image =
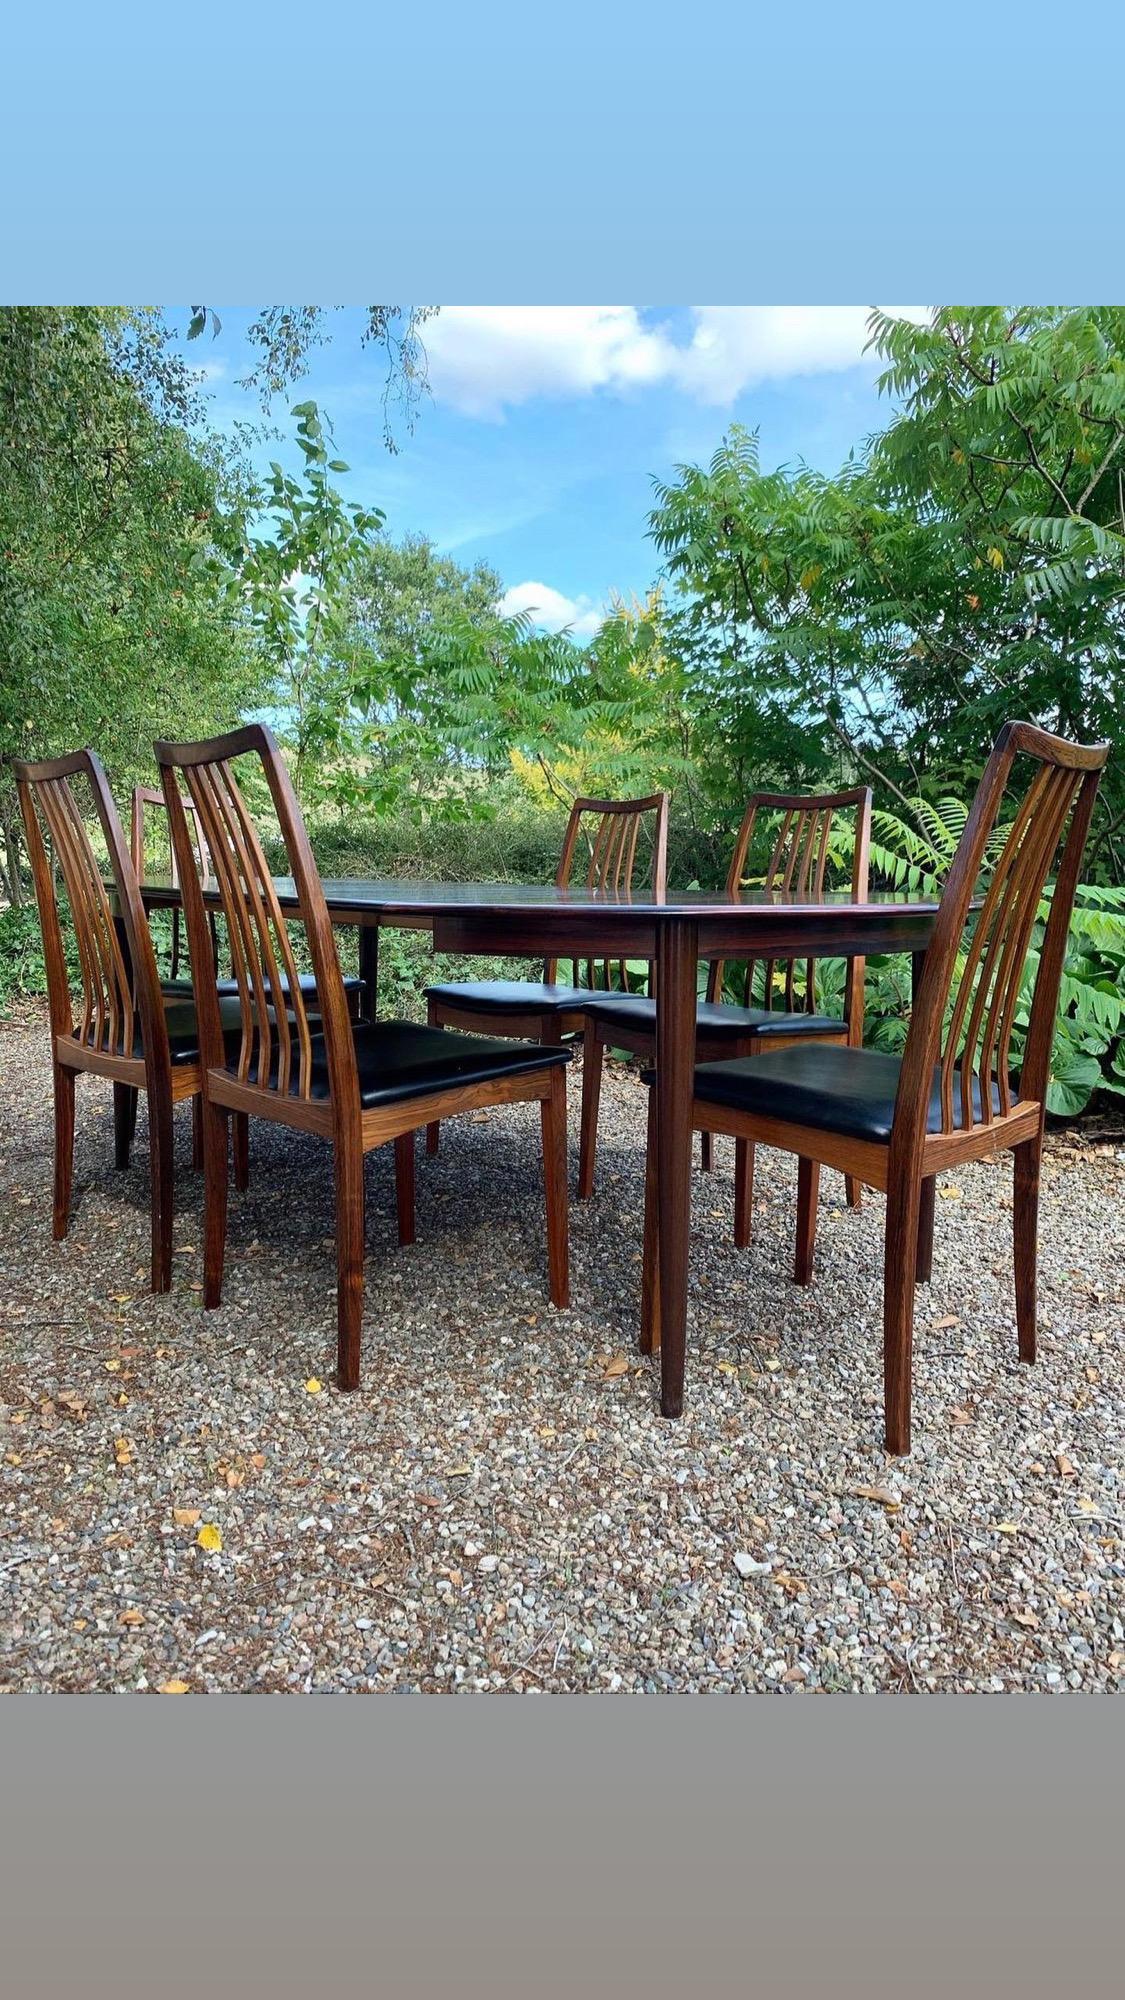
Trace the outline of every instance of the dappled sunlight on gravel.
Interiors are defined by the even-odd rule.
[[[607,1077],[596,1199],[572,1206],[572,1311],[548,1305],[535,1107],[517,1107],[444,1124],[439,1158],[418,1155],[418,1243],[395,1247],[391,1155],[368,1160],[368,1258],[362,1389],[349,1398],[335,1391],[331,1170],[328,1149],[280,1128],[253,1125],[250,1193],[232,1198],[225,1305],[200,1311],[201,1177],[191,1174],[187,1109],[177,1112],[177,1243],[173,1292],[157,1300],[147,1290],[147,1141],[142,1110],[134,1167],[113,1171],[111,1091],[80,1079],[75,1212],[67,1244],[50,1242],[50,1087],[45,1026],[35,1012],[0,1030],[6,1104],[0,1164],[0,1685],[12,1689],[356,1690],[1101,1689],[1118,1684],[1125,1661],[1122,1308],[1125,1291],[1125,1133],[1052,1139],[1043,1176],[1041,1361],[1018,1366],[1010,1287],[1010,1167],[967,1167],[941,1186],[933,1282],[918,1293],[913,1455],[895,1462],[882,1451],[880,1328],[881,1199],[848,1212],[838,1176],[823,1174],[817,1283],[805,1292],[791,1284],[794,1172],[777,1154],[760,1154],[751,1250],[731,1246],[731,1148],[719,1141],[717,1172],[696,1175],[686,1416],[673,1426],[658,1415],[656,1365],[636,1355],[645,1093],[630,1072]],[[572,1138],[577,1138],[578,1065],[571,1078]]]

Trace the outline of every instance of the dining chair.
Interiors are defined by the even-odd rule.
[[[146,819],[151,825],[151,815],[157,810],[169,844],[169,879],[173,887],[179,887],[179,874],[163,791],[140,785],[133,790],[130,843],[134,866],[142,889],[146,883],[146,858],[151,842]],[[196,865],[205,891],[214,889],[211,859],[198,812],[190,800],[184,802]],[[180,979],[180,908],[173,906],[170,979],[161,982],[164,992],[192,995],[191,978]],[[209,941],[219,994],[224,997],[238,996],[237,979],[219,976],[219,943],[213,910],[209,914]],[[365,989],[364,981],[355,975],[344,975],[343,982],[349,1013],[357,1020],[361,1012]],[[301,992],[311,1019],[317,1014],[315,976],[309,971],[298,975]],[[288,975],[282,975],[280,990],[289,1001]]]
[[[910,1449],[913,1309],[916,1284],[930,1277],[936,1175],[1008,1149],[1013,1152],[1015,1305],[1020,1360],[1035,1360],[1039,1181],[1047,1086],[1066,937],[1090,821],[1109,745],[1078,746],[1024,722],[1008,722],[1001,731],[982,777],[944,887],[901,1057],[851,1046],[801,1045],[744,1059],[705,1063],[695,1070],[693,1126],[782,1148],[799,1159],[795,1278],[802,1285],[812,1281],[820,1166],[835,1167],[886,1193],[884,1244],[884,1393],[887,1450],[901,1455]],[[642,1347],[658,1340],[656,1198],[650,1102],[650,1164],[647,1172]],[[1013,1082],[1011,1052],[1028,959],[1049,873],[1059,863],[1035,971],[1018,1082]],[[1009,825],[997,833],[998,819],[1017,757],[1034,766]],[[977,896],[989,846],[997,855]]]
[[[517,1101],[540,1101],[550,1296],[557,1306],[568,1304],[565,1064],[570,1050],[454,1033],[400,1020],[358,1022],[350,1017],[324,890],[288,771],[269,729],[251,725],[208,742],[155,745],[177,856],[200,1023],[204,1133],[204,1306],[216,1307],[221,1299],[227,1219],[227,1121],[232,1112],[258,1116],[322,1138],[333,1147],[336,1215],[338,1358],[340,1387],[358,1388],[364,1280],[364,1155],[380,1145],[394,1142],[400,1241],[413,1239],[414,1134],[427,1120]],[[214,980],[197,971],[208,963],[206,907],[181,784],[200,818],[230,942],[240,1018],[238,1031],[225,1034]],[[232,767],[240,757],[253,757],[264,771],[295,891],[296,909],[284,913],[261,840]],[[291,924],[302,928],[313,965],[319,1014],[314,1024],[297,978]]]
[[[817,1012],[817,962],[811,958],[749,962],[744,969],[742,1005],[722,999],[728,975],[724,960],[710,963],[704,997],[697,1002],[697,1061],[743,1057],[805,1041],[861,1045],[863,1036],[864,961],[848,960],[841,1018]],[[756,833],[766,824],[768,845],[764,869],[753,886],[786,898],[814,901],[823,895],[835,841],[845,829],[850,834],[849,888],[855,902],[867,898],[872,794],[868,787],[829,794],[802,796],[761,792],[751,796],[739,829],[726,878],[726,892],[733,895],[746,885],[747,860]],[[614,992],[587,999],[584,1010],[579,1198],[593,1195],[604,1050],[617,1047],[654,1061],[656,1045],[656,1004],[653,997]],[[750,1242],[755,1148],[748,1138],[736,1140],[734,1241],[742,1249]],[[713,1166],[712,1135],[705,1131],[702,1141],[704,1169]],[[847,1200],[859,1206],[860,1180],[847,1176]],[[753,1005],[759,964],[761,1005]]]
[[[571,982],[558,982],[558,958],[545,961],[542,982],[511,980],[438,983],[426,988],[429,1024],[506,1036],[531,1035],[549,1045],[583,1033],[585,1001],[592,986],[611,987],[613,961],[586,962],[586,984],[579,984],[580,961],[571,961]],[[636,877],[640,837],[647,821],[651,820],[648,875],[653,894],[662,895],[666,886],[668,819],[668,794],[662,792],[636,800],[613,800],[578,797],[569,813],[556,879],[557,887],[571,886],[581,842],[585,844],[585,886],[628,896]],[[427,1151],[436,1153],[439,1142],[439,1121],[431,1121],[427,1133]],[[627,986],[627,968],[622,960],[615,963],[622,989]]]
[[[53,1238],[61,1241],[67,1234],[72,1190],[76,1076],[84,1071],[108,1079],[113,1085],[116,1166],[128,1167],[139,1091],[145,1090],[148,1107],[152,1220],[151,1281],[154,1292],[168,1291],[171,1281],[173,1206],[172,1106],[185,1098],[199,1099],[199,1040],[191,995],[162,995],[153,946],[118,812],[99,758],[87,749],[46,762],[16,762],[15,772],[39,912],[47,977],[54,1095],[54,1167]],[[70,910],[81,986],[80,1012],[73,1001],[57,891],[60,878]],[[88,796],[104,841],[118,908],[114,912],[83,808]],[[83,787],[81,802],[72,781]]]

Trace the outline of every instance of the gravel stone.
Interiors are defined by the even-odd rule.
[[[161,1299],[148,1291],[147,1139],[142,1108],[133,1166],[114,1171],[109,1087],[80,1079],[73,1216],[67,1242],[51,1243],[51,1074],[44,1013],[31,1006],[0,1031],[6,1093],[0,1159],[0,1688],[7,1690],[367,1691],[1056,1691],[1116,1689],[1125,1663],[1125,1417],[1121,1357],[1125,1259],[1125,1147],[1120,1123],[1051,1136],[1043,1171],[1040,1361],[1018,1364],[1011,1294],[1011,1166],[985,1163],[959,1170],[940,1185],[933,1281],[917,1295],[913,1455],[890,1461],[881,1446],[881,1197],[848,1211],[839,1175],[822,1175],[816,1283],[791,1283],[796,1173],[782,1155],[760,1152],[750,1251],[732,1247],[732,1145],[718,1140],[715,1174],[695,1172],[686,1415],[674,1425],[659,1417],[657,1364],[637,1354],[645,1092],[633,1070],[607,1071],[596,1198],[572,1205],[572,1310],[547,1303],[537,1111],[517,1106],[444,1124],[439,1157],[418,1156],[418,1243],[396,1248],[391,1149],[369,1158],[363,1386],[351,1397],[334,1390],[334,1252],[329,1149],[277,1126],[252,1125],[250,1192],[232,1193],[224,1306],[201,1312],[201,1177],[191,1172],[188,1109],[178,1111],[174,1288]],[[208,1523],[222,1535],[212,1554],[196,1538]],[[570,1080],[574,1140],[580,1077]]]

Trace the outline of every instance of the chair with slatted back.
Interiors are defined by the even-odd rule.
[[[426,989],[429,1023],[503,1036],[530,1035],[547,1044],[584,1033],[584,1004],[592,987],[611,988],[613,978],[612,961],[585,961],[585,984],[580,984],[580,964],[572,960],[570,983],[558,981],[558,959],[546,960],[542,982],[502,980],[433,984]],[[635,886],[642,830],[651,819],[647,876],[654,893],[662,894],[666,886],[668,815],[668,794],[660,793],[636,800],[575,799],[569,815],[555,883],[562,888],[571,885],[585,843],[585,886],[626,894]],[[439,1124],[431,1123],[426,1141],[430,1153],[438,1151]],[[627,967],[618,961],[615,969],[622,988],[627,985]]]
[[[886,1193],[884,1268],[884,1376],[887,1449],[898,1455],[910,1447],[912,1332],[915,1285],[930,1276],[936,1175],[1005,1150],[1013,1151],[1015,1295],[1019,1356],[1035,1360],[1038,1197],[1046,1092],[1066,938],[1089,825],[1109,745],[1077,746],[1026,723],[1008,723],[998,736],[946,881],[901,1058],[857,1047],[797,1046],[745,1060],[704,1063],[695,1071],[694,1126],[779,1147],[798,1157],[797,1282],[812,1281],[820,1166],[831,1165]],[[1057,858],[1058,865],[1034,983],[1018,1084],[1012,1081],[1011,1049],[1026,965],[1047,881]],[[643,1345],[655,1343],[657,1243],[654,1177],[649,1172],[646,1204]],[[1035,765],[979,898],[976,890],[1017,757]]]
[[[842,1018],[817,1012],[817,962],[788,960],[745,964],[741,1005],[723,1000],[728,971],[722,960],[709,965],[706,996],[697,1003],[697,1061],[749,1055],[799,1042],[863,1043],[864,961],[848,961]],[[816,796],[758,793],[748,803],[733,850],[725,887],[730,894],[747,884],[747,863],[756,834],[767,828],[766,860],[753,885],[786,896],[813,901],[824,893],[833,843],[850,821],[849,888],[854,901],[867,896],[872,794],[866,788]],[[617,1047],[654,1061],[656,1041],[655,999],[617,992],[587,1000],[584,1024],[579,1198],[589,1198],[594,1188],[599,1107],[604,1049]],[[736,1142],[734,1235],[740,1249],[749,1244],[753,1193],[754,1148],[747,1139]],[[853,1207],[860,1201],[860,1182],[849,1176],[846,1196]],[[711,1137],[703,1134],[703,1165],[712,1165]],[[760,985],[760,1004],[755,1004],[755,986]]]
[[[39,910],[48,983],[55,1107],[54,1238],[61,1241],[67,1234],[72,1184],[76,1077],[82,1071],[102,1076],[113,1083],[116,1164],[128,1166],[139,1090],[146,1091],[150,1148],[153,1290],[166,1291],[171,1283],[173,1195],[172,1105],[199,1092],[199,1042],[191,996],[163,997],[136,875],[104,770],[94,752],[84,750],[46,763],[16,763],[16,776]],[[84,785],[104,838],[118,908],[113,910],[73,780]],[[72,998],[57,892],[60,877],[71,914],[81,982],[80,1014]]]
[[[168,833],[169,879],[173,886],[179,886],[179,872],[168,826],[164,794],[159,789],[137,786],[132,797],[131,850],[138,879],[143,888],[146,882],[146,857],[150,843],[148,829],[154,807]],[[201,828],[199,815],[189,799],[184,803],[197,867],[205,891],[214,888],[209,851]],[[170,979],[161,982],[165,994],[192,995],[191,979],[181,977],[180,910],[173,907]],[[213,911],[209,913],[209,938],[220,996],[235,997],[238,991],[236,979],[218,976],[219,944]],[[344,975],[344,987],[350,1014],[359,1019],[365,992],[364,980],[354,975]],[[301,991],[311,1019],[317,1014],[315,978],[311,972],[298,974]],[[288,999],[288,976],[282,976],[281,989]]]
[[[429,1119],[526,1099],[541,1103],[550,1297],[559,1306],[568,1302],[565,1049],[465,1035],[397,1020],[355,1022],[350,1016],[324,891],[288,772],[269,730],[254,724],[219,739],[193,744],[156,743],[182,886],[201,1035],[205,1174],[204,1305],[220,1303],[227,1220],[227,1124],[232,1112],[258,1116],[322,1137],[334,1147],[339,1380],[350,1390],[359,1383],[364,1258],[364,1154],[385,1143],[395,1144],[400,1241],[413,1238],[414,1134]],[[237,1034],[224,1034],[214,979],[196,972],[209,961],[206,909],[180,785],[200,817],[230,945],[240,1019]],[[284,914],[257,830],[232,767],[241,757],[253,757],[266,777],[295,890],[296,911]],[[310,1017],[296,973],[291,924],[302,928],[313,964],[320,1017]]]

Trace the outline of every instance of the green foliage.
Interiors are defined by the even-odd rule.
[[[318,772],[351,748],[349,696],[354,669],[348,645],[346,589],[367,548],[367,538],[382,527],[382,513],[344,502],[328,475],[349,469],[331,456],[316,403],[294,405],[297,441],[304,458],[303,479],[296,479],[273,462],[265,492],[253,496],[264,526],[249,534],[241,555],[238,584],[266,666],[285,737],[294,750],[293,775],[298,794],[306,802],[315,797]]]
[[[233,595],[231,510],[242,495],[239,467],[212,441],[190,442],[186,426],[198,419],[189,375],[169,349],[167,332],[153,315],[89,309],[3,308],[0,312],[0,811],[0,889],[13,904],[23,897],[22,836],[11,768],[14,758],[53,755],[85,743],[95,744],[121,789],[151,771],[151,742],[156,735],[194,735],[235,720],[260,687],[257,663]]]

